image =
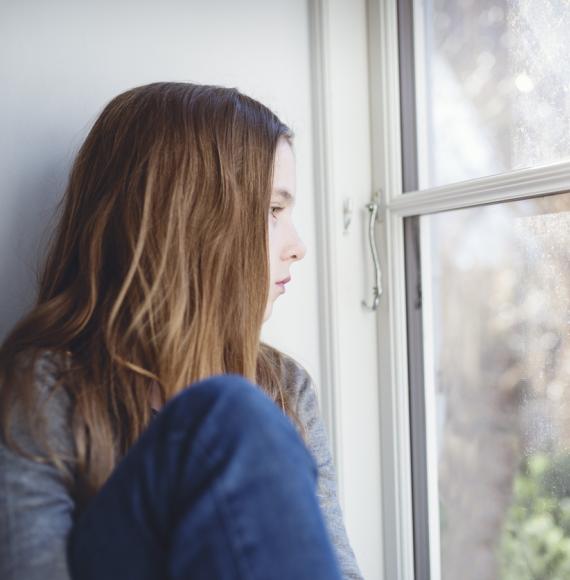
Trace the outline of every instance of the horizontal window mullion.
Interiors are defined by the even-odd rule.
[[[520,199],[557,193],[570,190],[570,162],[564,162],[546,167],[520,170],[494,176],[402,194],[391,198],[386,207],[390,212],[403,217],[408,217],[488,204],[504,201]]]

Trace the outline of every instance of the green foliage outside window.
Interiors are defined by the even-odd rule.
[[[556,457],[541,453],[530,456],[523,463],[515,479],[513,489],[513,500],[507,515],[498,552],[502,580],[570,580],[570,455],[563,455]]]

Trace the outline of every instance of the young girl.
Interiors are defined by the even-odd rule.
[[[0,577],[5,580],[126,579],[305,579],[361,578],[346,535],[336,493],[336,476],[310,375],[296,361],[260,341],[261,327],[290,277],[291,265],[306,254],[290,217],[295,199],[295,167],[291,132],[267,107],[231,88],[183,83],[155,83],[130,90],[112,99],[94,124],[73,165],[57,229],[40,280],[37,303],[12,331],[0,349]]]

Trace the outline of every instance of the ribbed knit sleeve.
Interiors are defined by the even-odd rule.
[[[0,443],[0,579],[5,580],[70,580],[66,552],[66,539],[72,526],[74,506],[69,490],[60,472],[51,464],[36,462],[17,453]],[[69,399],[62,390],[48,397],[50,388],[54,381],[54,366],[45,356],[37,365],[38,392],[45,402],[46,434],[50,444],[56,451],[69,455],[74,453],[69,429]],[[35,453],[41,452],[32,439],[18,407],[12,430],[16,442],[28,452]]]
[[[338,499],[336,470],[332,457],[327,433],[321,415],[316,392],[311,378],[307,371],[294,359],[287,357],[286,364],[286,384],[292,391],[293,400],[296,400],[296,407],[299,418],[307,430],[307,446],[315,458],[318,468],[318,483],[317,494],[332,542],[335,548],[343,576],[346,580],[363,580],[362,576],[348,538],[343,519],[343,515]]]

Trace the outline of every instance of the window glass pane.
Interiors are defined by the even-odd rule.
[[[566,0],[433,0],[415,2],[416,54],[418,113],[418,143],[420,187],[430,187],[498,173],[513,169],[533,167],[568,159],[570,155],[570,3]]]
[[[433,441],[428,469],[438,474],[431,478],[429,509],[439,514],[429,533],[440,547],[441,578],[448,580],[513,580],[570,578],[570,193],[447,212],[421,217],[423,319],[426,406],[428,431],[427,441]]]

